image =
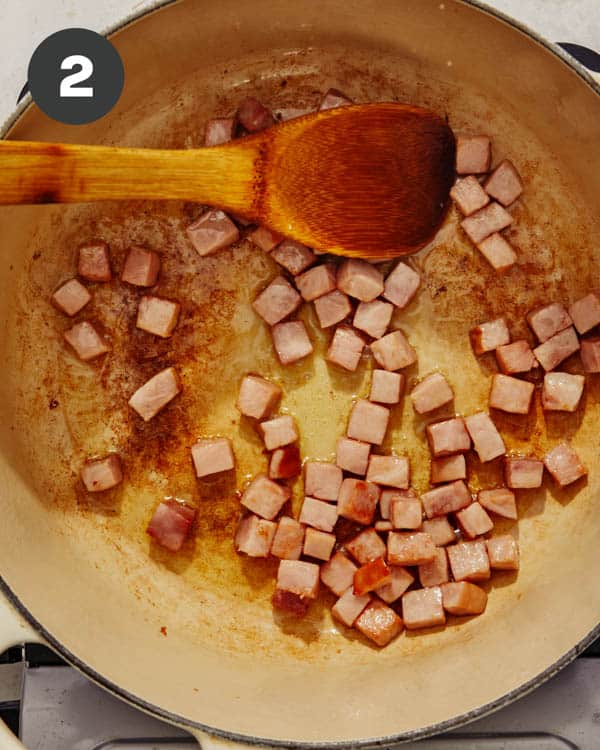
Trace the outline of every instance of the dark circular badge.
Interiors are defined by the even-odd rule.
[[[36,49],[29,63],[28,74],[29,88],[34,101],[47,116],[67,124],[85,124],[98,119],[110,111],[119,99],[124,85],[124,70],[122,61],[115,47],[101,35],[91,30],[80,28],[70,28],[55,33],[46,38]]]

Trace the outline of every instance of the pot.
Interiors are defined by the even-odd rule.
[[[0,646],[31,639],[47,643],[91,679],[133,705],[191,731],[206,747],[243,743],[292,747],[389,745],[451,729],[508,704],[552,676],[599,634],[600,600],[595,572],[600,564],[598,437],[600,381],[588,377],[584,411],[546,416],[538,407],[526,417],[496,417],[509,449],[540,454],[564,438],[569,439],[591,470],[586,483],[560,490],[548,483],[519,497],[522,570],[493,578],[486,614],[423,634],[406,633],[381,652],[331,623],[326,596],[301,623],[274,616],[270,602],[275,563],[242,559],[233,554],[231,539],[240,510],[233,478],[197,483],[191,472],[188,449],[199,435],[222,434],[235,440],[238,484],[265,466],[259,440],[233,407],[240,376],[251,369],[279,381],[285,390],[284,406],[299,419],[303,456],[328,459],[344,426],[353,396],[367,390],[369,364],[350,375],[328,369],[321,355],[327,342],[307,311],[306,319],[318,351],[310,361],[284,370],[274,359],[267,331],[251,312],[250,301],[276,272],[270,259],[243,241],[235,249],[201,260],[187,243],[184,229],[197,213],[195,205],[135,203],[1,208],[0,379],[0,568],[4,596]],[[496,161],[507,155],[518,165],[527,187],[509,235],[519,252],[519,266],[506,276],[495,276],[457,230],[458,216],[453,210],[433,243],[413,258],[426,280],[417,303],[397,319],[420,355],[409,379],[439,367],[454,385],[456,410],[467,413],[486,407],[491,365],[472,356],[466,331],[491,315],[505,314],[516,338],[525,335],[524,313],[541,302],[577,299],[596,285],[600,250],[600,91],[582,69],[552,46],[482,5],[456,0],[234,1],[180,0],[133,19],[110,35],[126,66],[125,90],[116,108],[99,122],[69,128],[48,119],[33,105],[24,106],[6,133],[12,139],[184,148],[200,144],[206,119],[232,112],[243,95],[254,94],[277,109],[315,107],[322,91],[337,86],[357,101],[406,100],[447,114],[455,131],[488,132],[493,138]],[[89,315],[101,321],[112,338],[113,352],[103,366],[83,365],[64,350],[60,337],[69,324],[47,304],[53,288],[74,273],[77,245],[96,237],[109,241],[115,270],[120,268],[127,246],[140,242],[163,253],[160,293],[183,301],[183,316],[177,335],[165,345],[150,343],[134,327],[136,295],[116,282],[96,288]],[[151,545],[143,530],[162,496],[175,494],[199,506],[195,536],[178,556]],[[136,387],[168,363],[179,367],[185,389],[181,397],[151,422],[143,426],[125,403]],[[393,417],[389,446],[410,455],[417,490],[427,485],[428,454],[420,421],[407,403]],[[77,477],[84,457],[114,449],[122,453],[126,482],[102,498],[85,495]],[[472,488],[501,482],[500,467],[472,464]]]

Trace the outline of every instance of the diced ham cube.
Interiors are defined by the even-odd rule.
[[[479,491],[478,496],[478,501],[481,506],[487,510],[505,518],[516,520],[518,516],[514,491],[503,487],[502,488],[483,490]]]
[[[572,412],[576,410],[582,395],[585,382],[584,376],[560,372],[550,372],[545,374],[542,393],[542,405],[544,410],[552,410]]]
[[[431,586],[433,587],[407,592],[402,598],[402,612],[405,625],[407,629],[415,629],[433,627],[445,624],[446,618],[442,603],[442,594],[440,586]]]
[[[580,335],[586,333],[596,326],[600,324],[600,292],[593,292],[574,302],[569,308],[569,315],[572,320],[575,327]]]
[[[308,611],[310,603],[310,599],[304,598],[294,593],[277,588],[272,597],[272,604],[274,608],[287,614],[291,614],[299,618],[304,617]]]
[[[347,97],[341,92],[334,88],[330,88],[325,94],[322,99],[319,106],[319,111],[346,106],[353,104],[352,100]]]
[[[236,122],[236,118],[215,118],[208,121],[206,125],[204,139],[204,146],[209,147],[223,144],[229,142],[234,138],[234,134]]]
[[[200,256],[206,256],[224,248],[238,241],[240,236],[239,230],[233,221],[222,210],[212,209],[201,215],[197,220],[187,227],[186,233],[191,243]]]
[[[334,534],[321,531],[311,528],[307,528],[305,534],[304,547],[303,552],[305,556],[313,557],[320,560],[326,561],[330,559],[336,539]]]
[[[150,287],[156,284],[161,266],[160,256],[156,252],[150,251],[138,246],[132,246],[127,254],[121,276],[121,281],[137,286],[146,287]]]
[[[512,224],[513,218],[501,205],[495,202],[491,203],[461,221],[461,226],[471,241],[479,247],[482,242],[489,236],[499,232]]]
[[[473,328],[469,333],[472,346],[476,355],[480,355],[487,352],[492,351],[510,342],[510,334],[506,322],[504,318],[499,318],[494,320],[481,324]]]
[[[380,493],[379,488],[374,484],[358,479],[347,478],[343,480],[338,499],[338,509],[339,515],[348,519],[364,525],[369,525],[372,523]]]
[[[571,446],[566,443],[561,443],[544,456],[544,465],[555,481],[561,486],[566,486],[578,480],[587,474],[587,469],[581,462],[580,458]]]
[[[546,371],[551,371],[580,348],[578,337],[573,327],[570,327],[555,335],[533,350],[534,355]]]
[[[530,312],[527,316],[527,321],[540,343],[543,343],[558,333],[570,327],[573,323],[567,311],[563,305],[559,303],[553,303]]]
[[[327,328],[340,322],[349,316],[352,311],[350,300],[344,293],[336,289],[331,292],[320,297],[314,301],[315,310],[321,328]]]
[[[164,369],[155,375],[134,392],[128,402],[129,406],[135,410],[143,420],[147,422],[155,416],[173,399],[181,392],[182,388],[177,374],[174,368],[170,367]]]
[[[189,534],[190,528],[196,516],[196,510],[185,504],[174,499],[167,499],[159,504],[147,528],[147,532],[157,543],[172,552],[179,552]]]
[[[393,305],[378,299],[368,302],[360,302],[356,310],[353,321],[354,327],[366,333],[370,336],[377,339],[382,337],[385,333],[390,323],[393,311]]]
[[[311,249],[302,244],[290,239],[284,239],[271,251],[271,256],[277,263],[285,268],[292,276],[297,276],[310,267],[315,262],[316,257]]]
[[[457,181],[450,191],[450,196],[464,216],[468,216],[488,204],[490,200],[488,195],[479,182],[472,174]]]
[[[355,572],[353,590],[354,594],[360,596],[375,590],[391,582],[391,571],[382,557],[365,564]]]
[[[482,580],[489,579],[490,575],[490,567],[485,541],[470,541],[460,543],[447,548],[452,574],[456,581],[467,580]]]
[[[226,438],[216,438],[212,439],[200,439],[193,445],[191,450],[196,476],[200,478],[222,472],[232,470],[235,465],[235,460],[230,440]]]
[[[354,372],[357,368],[365,345],[365,341],[352,327],[345,325],[340,325],[336,330],[326,355],[328,361],[338,365],[349,371]]]
[[[459,175],[482,174],[488,172],[491,164],[491,140],[486,136],[481,135],[477,136],[458,136],[456,140],[456,170]]]
[[[259,226],[248,234],[248,239],[260,249],[267,253],[271,252],[282,241],[283,236],[263,226]]]
[[[282,389],[275,384],[261,377],[253,375],[246,375],[242,381],[236,405],[241,414],[257,419],[263,419],[271,414],[277,406],[282,396]]]
[[[381,538],[373,528],[367,528],[350,541],[345,543],[345,548],[360,565],[363,565],[385,556],[386,552],[386,546]]]
[[[454,481],[460,479],[466,479],[467,475],[466,462],[465,458],[463,454],[450,455],[450,456],[432,459],[430,469],[430,484],[437,484]]]
[[[305,468],[305,475],[304,486],[305,494],[319,499],[333,501],[337,500],[343,477],[341,468],[331,463],[311,461],[306,463]]]
[[[377,363],[386,370],[391,371],[395,371],[409,366],[417,361],[417,354],[404,335],[401,330],[396,330],[371,343],[370,346],[371,351]]]
[[[401,489],[407,489],[409,485],[410,473],[410,468],[409,459],[404,456],[392,456],[371,455],[367,473],[367,481]]]
[[[277,588],[284,591],[288,591],[297,595],[305,599],[316,599],[319,592],[319,566],[313,563],[301,561],[282,559],[279,564],[277,579]]]
[[[472,539],[485,534],[492,530],[493,526],[493,521],[482,506],[477,502],[470,503],[470,505],[456,513],[456,518],[465,537]]]
[[[296,286],[305,301],[310,301],[314,300],[336,289],[336,267],[332,264],[322,264],[309,269],[298,276],[294,279]]]
[[[351,258],[344,261],[340,267],[337,276],[337,288],[350,296],[365,302],[369,302],[381,295],[384,290],[384,283],[383,276],[379,270],[369,263],[361,259]]]
[[[353,406],[350,414],[347,433],[348,437],[353,438],[357,440],[379,445],[383,442],[388,425],[390,413],[389,409],[378,404],[374,404],[364,399],[358,399]]]
[[[291,364],[307,356],[312,353],[313,347],[307,333],[305,325],[302,321],[291,321],[276,324],[271,330],[274,347],[280,362],[284,365]]]
[[[511,161],[505,159],[496,167],[484,183],[483,187],[488,194],[505,206],[509,206],[521,195],[523,188],[520,176]]]
[[[447,555],[445,547],[436,547],[436,555],[432,561],[418,566],[419,579],[422,586],[426,588],[438,586],[449,581],[449,568]]]
[[[297,441],[299,436],[295,421],[290,415],[282,415],[260,423],[258,429],[263,439],[266,449],[270,451]]]
[[[296,520],[287,516],[284,516],[279,519],[271,548],[271,554],[281,559],[297,560],[301,558],[305,531],[303,526]]]
[[[503,570],[519,570],[519,551],[517,541],[510,535],[507,534],[494,537],[486,541],[487,550],[491,568]]]
[[[391,503],[395,500],[403,499],[406,500],[418,500],[418,496],[414,490],[411,488],[406,490],[398,489],[386,489],[382,490],[380,498],[380,512],[383,519],[391,519]]]
[[[88,361],[100,356],[109,351],[109,347],[103,338],[97,331],[93,325],[87,321],[84,321],[76,324],[64,332],[64,337],[68,344],[72,347],[79,358],[84,361]]]
[[[337,619],[347,626],[351,627],[366,607],[371,601],[371,597],[367,594],[360,596],[354,595],[352,585],[341,596],[332,608],[332,615]]]
[[[516,489],[525,489],[538,488],[542,485],[544,463],[540,460],[531,458],[509,457],[505,461],[504,471],[506,483],[509,488]]]
[[[339,597],[353,585],[354,574],[358,567],[352,562],[341,552],[336,552],[328,562],[321,566],[320,576],[323,583],[335,594]]]
[[[89,459],[85,462],[81,470],[81,478],[85,487],[88,492],[101,492],[112,488],[121,483],[123,477],[120,458],[117,453],[112,453],[102,458]]]
[[[449,484],[440,486],[426,492],[421,495],[421,499],[426,514],[429,519],[445,515],[449,513],[454,513],[468,506],[472,501],[471,493],[463,480],[458,480]]]
[[[391,501],[390,508],[390,517],[393,529],[411,530],[415,530],[420,528],[422,524],[423,510],[421,502],[418,498],[395,498]]]
[[[338,508],[336,505],[307,496],[306,496],[302,506],[299,518],[299,522],[325,532],[332,532],[336,523],[338,515]]]
[[[436,555],[436,548],[431,538],[428,534],[421,532],[397,532],[389,532],[387,540],[387,557],[389,565],[420,565],[432,561]]]
[[[366,474],[371,447],[372,446],[368,443],[344,437],[338,439],[336,446],[336,463],[339,468],[345,471],[363,476]]]
[[[431,424],[426,427],[426,433],[430,449],[434,457],[444,456],[469,450],[471,446],[471,439],[465,425],[464,419],[458,417]]]
[[[474,450],[476,451],[481,462],[487,462],[505,454],[506,448],[503,440],[494,423],[486,412],[480,412],[465,418],[465,425],[473,443]]]
[[[454,531],[448,520],[447,516],[441,516],[423,521],[422,527],[422,531],[429,534],[436,546],[445,546],[456,541],[456,536]]]
[[[164,338],[168,338],[173,332],[177,324],[180,311],[180,304],[167,299],[154,296],[143,296],[140,300],[137,316],[136,326],[142,330],[157,336]]]
[[[290,444],[275,450],[271,455],[269,466],[269,479],[289,479],[299,475],[302,469],[301,457],[299,448],[297,444]]]
[[[238,526],[235,537],[235,547],[237,551],[245,554],[250,557],[263,558],[268,558],[271,549],[273,540],[277,527],[276,523],[260,518],[255,515],[251,514],[241,520]]]
[[[487,593],[477,585],[464,581],[460,582],[452,582],[446,583],[441,585],[443,608],[451,614],[460,616],[481,614],[485,609],[487,602]]]
[[[371,640],[378,646],[383,647],[389,644],[402,630],[403,626],[402,619],[397,615],[395,611],[380,601],[375,600],[366,607],[356,621],[354,627],[360,631],[363,635]]]
[[[528,342],[524,340],[520,340],[509,344],[498,347],[495,352],[497,362],[501,371],[505,374],[512,374],[526,372],[538,366],[537,361]]]
[[[517,260],[517,256],[511,244],[498,232],[494,232],[478,243],[477,248],[498,274],[505,272],[515,264]]]
[[[270,325],[274,325],[288,316],[298,308],[302,301],[300,296],[287,280],[280,276],[278,276],[259,294],[252,304],[253,310]]]
[[[432,373],[426,377],[414,387],[410,395],[413,405],[414,410],[419,414],[427,413],[437,409],[449,403],[453,400],[454,396],[453,390],[444,376],[439,373]]]
[[[270,110],[254,97],[248,97],[240,103],[237,112],[237,117],[242,126],[250,133],[259,132],[275,124],[274,118]]]
[[[406,568],[399,566],[390,566],[391,576],[390,582],[376,589],[375,592],[382,600],[389,604],[398,600],[415,580],[411,574]]]
[[[77,280],[73,278],[61,285],[54,293],[51,298],[53,305],[62,312],[71,317],[75,315],[79,312],[88,304],[92,297],[86,287]]]
[[[585,372],[590,373],[600,373],[600,337],[596,337],[581,341],[581,358]]]
[[[502,410],[509,413],[522,414],[526,414],[530,411],[531,402],[534,390],[534,384],[523,380],[501,374],[495,374],[492,379],[492,385],[489,398],[489,405],[494,408]]]
[[[411,301],[417,292],[421,282],[419,274],[413,269],[405,263],[399,262],[385,280],[384,286],[383,297],[400,309],[404,309]]]
[[[90,281],[97,282],[107,282],[111,280],[112,276],[110,262],[109,249],[107,243],[103,242],[81,246],[78,253],[78,275]]]
[[[272,520],[275,518],[289,498],[291,494],[289,488],[278,484],[271,480],[264,475],[259,475],[250,483],[243,493],[241,499],[241,504],[249,510],[267,520]]]
[[[372,375],[371,386],[369,398],[371,401],[386,404],[395,404],[399,403],[404,384],[405,378],[403,374],[380,369],[374,369]]]
[[[374,522],[374,529],[379,533],[386,533],[394,529],[391,521],[385,520],[379,520]]]

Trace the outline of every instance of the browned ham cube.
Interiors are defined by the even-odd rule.
[[[471,439],[465,425],[464,419],[458,417],[431,424],[426,427],[426,433],[430,449],[434,457],[444,456],[469,450],[471,446]]]
[[[566,486],[574,482],[583,477],[587,474],[587,469],[581,462],[580,458],[571,446],[566,443],[561,443],[544,456],[544,465],[557,484],[561,486]]]
[[[312,268],[295,277],[294,282],[303,299],[307,301],[312,301],[336,289],[336,267],[332,264],[322,264]]]
[[[450,191],[450,196],[463,215],[467,216],[482,208],[489,203],[490,199],[488,195],[482,187],[478,180],[472,174],[457,181]]]
[[[193,445],[191,450],[194,467],[196,475],[199,478],[234,469],[235,461],[233,452],[230,440],[226,438],[211,438],[207,439],[200,439]]]
[[[497,362],[503,374],[511,374],[527,372],[539,365],[528,342],[524,340],[520,340],[497,348],[495,352]]]
[[[507,457],[504,468],[505,478],[508,487],[514,489],[524,489],[539,488],[542,484],[544,464],[541,460],[532,458],[514,457]]]
[[[281,398],[282,392],[281,388],[275,384],[261,377],[253,375],[246,375],[243,379],[241,384],[236,407],[243,415],[257,419],[263,419],[271,414],[277,406]]]
[[[275,450],[271,455],[269,466],[269,479],[289,479],[300,475],[302,469],[302,465],[299,447],[297,444],[290,444]]]
[[[485,534],[492,530],[493,526],[493,521],[483,507],[477,502],[470,503],[470,505],[456,513],[456,518],[463,533],[466,538],[472,539]]]
[[[476,355],[480,355],[487,352],[492,351],[510,342],[510,334],[506,322],[504,318],[499,318],[494,320],[481,324],[471,329],[469,333],[472,346]]]
[[[370,393],[369,397],[370,401],[386,404],[397,404],[400,400],[404,385],[405,377],[403,374],[380,369],[373,369]]]
[[[300,559],[302,553],[305,529],[297,520],[284,516],[279,519],[271,548],[271,554],[281,559],[285,559],[296,560]]]
[[[501,374],[495,374],[492,379],[492,385],[489,398],[489,406],[509,413],[520,414],[526,414],[530,411],[531,402],[534,390],[534,384],[523,380]]]
[[[238,241],[240,236],[239,230],[233,221],[222,210],[212,209],[201,215],[197,220],[187,227],[186,233],[191,243],[200,256],[206,256],[224,248]]]
[[[579,340],[573,327],[570,327],[555,335],[533,350],[535,356],[542,366],[547,371],[551,371],[580,348]]]
[[[467,475],[466,462],[465,458],[463,454],[457,454],[453,455],[432,459],[430,469],[430,484],[436,484],[450,482],[460,479],[466,479]]]
[[[196,515],[196,509],[173,498],[169,498],[159,504],[154,513],[146,530],[147,534],[153,538],[156,543],[172,552],[179,552],[187,538]]]
[[[389,565],[420,565],[432,561],[436,555],[436,548],[431,538],[428,534],[421,532],[397,532],[393,531],[388,533],[387,544],[387,557]]]
[[[367,480],[378,484],[401,489],[408,489],[410,478],[410,466],[409,459],[404,456],[391,456],[371,455],[366,478]]]
[[[296,310],[302,301],[300,296],[287,280],[280,276],[278,276],[259,294],[252,304],[254,311],[270,325],[274,325],[287,317]]]
[[[292,276],[297,276],[315,263],[316,257],[313,251],[304,245],[291,239],[284,239],[275,246],[271,253],[271,257],[280,265],[284,267]]]
[[[325,532],[332,532],[336,523],[338,515],[338,508],[336,505],[307,496],[304,499],[299,518],[300,523],[304,524]]]
[[[553,303],[534,310],[527,315],[527,321],[541,344],[546,341],[556,334],[570,327],[573,323],[567,311],[563,305],[559,303]]]
[[[372,528],[367,528],[350,541],[345,543],[344,547],[360,565],[364,565],[386,555],[386,545],[376,531]]]
[[[493,268],[499,273],[505,272],[515,264],[517,260],[517,256],[511,244],[498,232],[494,232],[477,243],[477,248]]]
[[[354,595],[352,585],[340,597],[336,603],[332,606],[332,615],[348,627],[352,627],[354,623],[363,611],[371,601],[371,597],[367,594],[359,596]]]
[[[419,274],[405,263],[400,261],[391,272],[385,280],[384,285],[383,297],[400,309],[403,309],[411,302],[419,288],[421,281]]]
[[[346,106],[353,104],[352,100],[337,89],[331,87],[324,95],[319,105],[319,111]]]
[[[358,568],[355,564],[348,559],[342,552],[336,552],[330,560],[321,566],[320,576],[323,583],[336,595],[340,596],[353,585],[354,574]]]
[[[514,491],[503,487],[502,488],[483,490],[479,491],[478,496],[478,500],[480,505],[487,510],[505,518],[516,520],[518,516]]]
[[[409,366],[413,364],[417,361],[417,354],[404,335],[401,330],[396,330],[371,343],[370,346],[371,351],[377,363],[386,370],[391,371],[395,371]]]
[[[248,239],[255,245],[266,253],[270,252],[279,245],[283,238],[280,234],[274,232],[266,227],[260,226],[248,234]]]
[[[382,337],[385,333],[390,323],[393,311],[393,305],[378,299],[368,302],[360,302],[357,307],[354,317],[353,322],[354,327],[366,333],[370,336],[377,339]]]
[[[343,437],[338,439],[336,446],[336,463],[339,468],[345,471],[363,476],[366,474],[371,447],[370,443]]]
[[[569,314],[575,327],[580,335],[586,333],[596,326],[600,324],[600,292],[593,292],[576,301],[569,307]]]
[[[291,592],[276,588],[272,597],[272,602],[273,608],[282,612],[286,613],[286,615],[290,614],[298,618],[304,617],[307,613],[310,605],[310,599],[305,598]]]
[[[281,590],[288,591],[306,599],[313,599],[317,598],[319,591],[319,566],[313,563],[301,561],[282,559],[279,564],[277,579],[277,588]]]
[[[439,586],[432,586],[432,587],[408,592],[403,595],[402,600],[402,611],[405,627],[408,629],[415,629],[433,627],[445,624],[446,618],[442,603],[442,593]]]
[[[305,325],[302,321],[290,321],[275,324],[271,330],[274,347],[280,362],[284,365],[291,364],[304,358],[313,352],[313,347],[307,333]]]
[[[354,594],[360,596],[368,593],[391,582],[391,571],[382,557],[361,566],[356,572],[354,576],[353,590]]]
[[[157,336],[164,338],[168,338],[173,332],[177,324],[180,311],[180,304],[173,301],[155,296],[143,296],[140,300],[137,316],[136,325],[140,329]]]
[[[204,138],[204,146],[209,147],[223,144],[229,142],[234,138],[234,134],[236,122],[236,118],[215,118],[207,121]]]
[[[266,449],[270,451],[297,441],[299,436],[295,421],[290,415],[282,415],[262,422],[258,425],[258,429],[263,439]]]
[[[327,328],[341,322],[350,315],[352,311],[352,307],[348,296],[336,289],[318,298],[314,302],[314,308],[321,328]]]
[[[447,516],[441,516],[423,521],[422,527],[422,531],[429,534],[436,546],[444,546],[456,542],[456,536],[454,531],[448,520]]]
[[[365,341],[352,327],[345,325],[340,325],[336,330],[327,352],[326,357],[328,361],[340,366],[349,371],[354,372],[357,368],[365,345]]]
[[[458,480],[448,484],[439,486],[422,494],[421,499],[426,514],[429,519],[445,515],[449,513],[454,513],[468,506],[472,501],[471,493],[463,480]]]
[[[441,586],[443,606],[445,610],[454,615],[460,616],[481,614],[485,609],[487,602],[487,593],[477,585],[464,581],[460,582],[452,582],[446,583]]]
[[[134,409],[144,421],[148,421],[158,414],[163,408],[181,392],[182,387],[177,374],[174,368],[170,367],[159,372],[135,391],[128,401],[130,407]]]
[[[389,514],[393,529],[412,530],[420,529],[422,523],[423,513],[422,504],[418,498],[404,498],[397,497],[391,500]]]
[[[551,410],[573,412],[576,410],[582,396],[585,383],[584,376],[561,372],[550,372],[545,374],[544,378],[542,394],[542,405],[544,410]]]
[[[513,218],[501,205],[495,202],[491,203],[461,221],[461,226],[471,241],[478,246],[489,236],[499,232],[512,224]]]
[[[97,282],[107,282],[111,280],[112,276],[110,262],[109,249],[107,243],[102,242],[80,246],[78,253],[78,275],[90,281]]]
[[[98,357],[109,351],[109,347],[102,336],[98,332],[94,326],[88,321],[84,321],[74,325],[69,329],[65,331],[63,335],[68,344],[72,347],[80,360],[84,361],[88,361]]]
[[[491,568],[503,570],[519,570],[519,551],[517,542],[512,535],[507,534],[494,537],[486,541],[487,550]]]
[[[600,337],[596,337],[594,338],[586,339],[581,341],[581,358],[585,372],[590,373],[596,373],[600,372]]]
[[[482,174],[489,171],[491,163],[491,141],[487,136],[480,135],[476,136],[458,136],[456,140],[456,170],[459,175]]]
[[[339,515],[348,519],[367,526],[372,523],[380,493],[379,489],[376,485],[359,479],[347,478],[343,480],[338,499],[338,509]]]
[[[410,395],[413,405],[414,410],[419,414],[427,413],[437,409],[449,403],[453,400],[454,396],[453,390],[444,376],[439,373],[432,373],[426,377],[414,387]]]
[[[248,133],[255,133],[263,130],[275,124],[275,120],[270,110],[254,97],[248,97],[240,102],[237,112],[237,118]]]
[[[377,532],[382,533],[386,533],[389,531],[393,530],[393,526],[391,521],[385,520],[379,520],[374,522],[374,528]]]
[[[485,580],[490,578],[490,566],[486,546],[484,541],[469,541],[450,546],[447,550],[453,577],[456,581],[467,580],[475,581],[478,580]]]
[[[321,531],[310,527],[306,529],[304,543],[303,554],[326,562],[330,559],[336,539],[334,534]]]
[[[401,618],[397,615],[395,611],[380,601],[375,600],[366,607],[355,622],[354,627],[378,646],[383,647],[389,644],[403,629],[403,624]]]
[[[75,315],[79,312],[88,304],[92,297],[86,287],[77,280],[73,278],[62,284],[54,293],[51,298],[53,305],[62,312],[71,317]]]
[[[291,495],[289,488],[281,485],[269,479],[264,475],[259,475],[249,484],[243,493],[241,499],[241,504],[249,510],[267,520],[273,520],[278,514]]]
[[[391,576],[391,580],[379,588],[375,589],[375,593],[385,602],[390,604],[398,600],[415,580],[411,574],[406,568],[399,566],[390,566]]]
[[[343,477],[341,468],[331,463],[312,461],[305,463],[305,473],[304,488],[305,494],[319,499],[331,501],[337,500]]]
[[[505,206],[512,204],[521,194],[523,190],[523,186],[519,174],[511,161],[505,159],[496,167],[484,183],[483,187],[488,194]]]
[[[121,483],[123,477],[120,458],[118,454],[111,453],[104,457],[86,460],[81,470],[81,478],[85,487],[88,492],[101,492],[112,488]]]
[[[133,246],[127,254],[121,276],[122,281],[136,286],[145,287],[150,287],[156,284],[161,266],[160,256],[156,252],[150,251],[138,246]]]
[[[268,558],[277,526],[274,522],[263,519],[251,514],[240,521],[236,533],[234,542],[236,550],[251,557],[262,558]]]
[[[389,409],[378,404],[374,404],[364,399],[358,399],[353,406],[350,414],[347,433],[348,437],[373,444],[379,445],[383,442],[388,425],[390,412]]]
[[[473,443],[474,450],[476,451],[481,462],[487,462],[505,454],[506,448],[503,440],[494,423],[486,412],[480,412],[465,418],[465,424]]]
[[[344,261],[340,267],[337,276],[337,288],[351,297],[358,299],[364,302],[369,302],[375,299],[383,293],[384,289],[384,283],[383,276],[380,271],[371,264],[361,259],[353,258],[349,258]]]
[[[426,588],[437,586],[449,581],[449,568],[446,550],[444,547],[436,546],[436,555],[432,561],[418,566],[419,579],[422,586]]]

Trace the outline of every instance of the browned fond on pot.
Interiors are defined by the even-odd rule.
[[[310,741],[354,740],[408,732],[453,718],[494,700],[532,679],[577,643],[600,619],[596,577],[600,553],[600,525],[595,521],[600,482],[597,466],[600,385],[589,377],[582,409],[572,415],[543,415],[538,399],[530,417],[494,415],[510,449],[542,451],[568,437],[591,469],[589,481],[559,492],[550,484],[519,497],[521,573],[494,576],[486,615],[423,634],[405,634],[382,652],[330,620],[326,594],[302,624],[274,616],[269,603],[276,564],[236,557],[231,540],[239,509],[234,489],[267,464],[259,439],[232,406],[241,374],[252,369],[283,384],[283,408],[299,419],[303,456],[330,459],[354,396],[367,393],[369,364],[365,361],[354,376],[327,367],[322,356],[326,340],[308,309],[302,313],[317,344],[316,356],[296,366],[281,369],[272,353],[267,330],[250,309],[251,299],[277,271],[269,257],[244,242],[211,258],[198,258],[183,233],[199,207],[174,204],[135,203],[81,207],[1,209],[0,301],[2,374],[0,572],[28,608],[75,656],[131,694],[185,719],[223,730],[281,740]],[[527,187],[508,234],[518,249],[519,265],[504,276],[494,274],[461,234],[454,209],[434,242],[413,258],[425,280],[417,302],[394,319],[419,351],[419,365],[407,373],[409,381],[439,367],[454,385],[458,413],[485,408],[493,362],[472,356],[466,331],[477,322],[505,313],[516,338],[527,334],[523,314],[541,301],[576,299],[597,283],[600,202],[597,133],[600,99],[564,65],[521,34],[460,3],[414,2],[235,3],[180,2],[135,24],[114,37],[127,70],[125,94],[114,112],[100,123],[66,130],[31,108],[10,131],[13,138],[171,147],[199,145],[207,117],[230,114],[241,97],[252,93],[275,107],[315,107],[323,90],[335,85],[358,101],[398,98],[448,113],[454,130],[486,131],[494,138],[496,160],[508,155],[518,165]],[[170,341],[155,341],[133,327],[137,293],[115,282],[97,286],[87,317],[102,321],[113,342],[113,353],[100,365],[81,365],[63,347],[60,334],[70,324],[46,303],[55,286],[74,272],[77,244],[95,238],[109,241],[117,273],[130,243],[141,243],[163,254],[160,294],[183,301],[181,324]],[[143,532],[157,502],[169,493],[199,505],[197,531],[179,556],[155,547]],[[183,395],[151,423],[144,425],[126,406],[127,396],[149,376],[170,363],[182,371]],[[199,435],[231,436],[238,459],[236,480],[195,481],[188,448]],[[85,455],[117,448],[125,459],[126,482],[106,499],[83,495],[76,476]],[[410,455],[416,488],[426,487],[429,461],[422,426],[407,402],[394,415],[387,446]],[[472,463],[472,487],[492,486],[500,480],[499,467]],[[576,357],[566,369],[580,370]]]

